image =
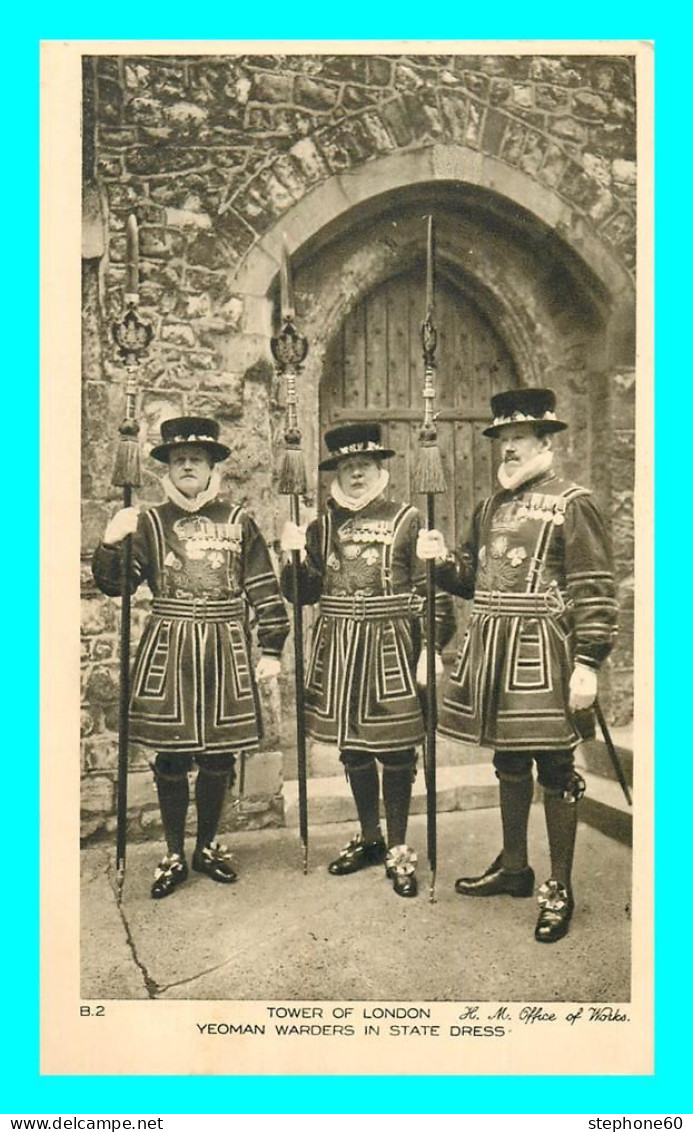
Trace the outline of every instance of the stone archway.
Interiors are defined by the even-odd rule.
[[[556,190],[494,156],[460,145],[427,145],[378,157],[318,183],[286,211],[244,255],[228,280],[244,311],[232,346],[235,364],[267,354],[272,330],[281,244],[286,236],[292,258],[305,332],[312,345],[306,370],[304,405],[316,403],[325,344],[352,303],[421,253],[420,233],[413,232],[415,218],[434,211],[450,229],[438,242],[440,259],[501,333],[516,362],[521,383],[534,384],[544,380],[568,381],[569,372],[590,371],[602,386],[601,394],[595,389],[595,405],[608,393],[611,376],[634,370],[634,282],[618,250],[591,221]],[[304,423],[310,460],[318,454],[313,420],[308,416]],[[574,407],[578,428],[589,424],[578,389]],[[603,403],[593,416],[597,425],[605,419]],[[515,269],[510,272],[507,251],[511,251]],[[584,468],[584,452],[575,465]]]
[[[616,253],[592,231],[569,222],[575,218],[559,195],[516,170],[502,182],[515,196],[498,192],[498,160],[457,147],[430,146],[388,156],[321,184],[286,213],[251,250],[234,273],[231,284],[245,306],[240,335],[232,340],[235,357],[265,355],[272,326],[280,245],[284,232],[294,253],[292,258],[302,327],[312,345],[303,380],[303,422],[309,465],[317,464],[318,440],[314,415],[326,345],[349,309],[377,284],[410,266],[422,254],[425,213],[436,213],[440,264],[495,326],[511,353],[523,385],[550,381],[565,389],[580,442],[568,451],[570,465],[582,471],[596,463],[585,445],[604,420],[610,375],[633,369],[634,291],[631,277]],[[608,476],[602,467],[595,477],[604,500],[609,496]],[[476,178],[474,182],[450,179],[453,157],[459,169]],[[589,373],[590,400],[582,396]]]
[[[633,280],[624,260],[609,239],[552,187],[516,167],[509,167],[499,159],[463,145],[429,145],[385,155],[322,181],[299,198],[250,248],[233,271],[231,281],[239,292],[260,297],[267,294],[278,269],[282,241],[285,235],[291,250],[299,253],[313,244],[328,239],[331,231],[342,225],[347,214],[353,217],[364,207],[371,208],[375,199],[415,185],[438,184],[474,186],[515,205],[559,237],[600,281],[616,303],[633,294]]]

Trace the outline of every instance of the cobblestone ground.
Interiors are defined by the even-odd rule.
[[[87,999],[331,1000],[571,1001],[620,1002],[630,999],[630,913],[631,851],[584,824],[579,830],[575,872],[576,911],[569,935],[554,946],[540,946],[533,940],[536,901],[503,897],[485,901],[459,898],[452,889],[456,876],[483,870],[498,852],[499,818],[496,809],[439,815],[439,857],[435,904],[429,903],[425,818],[412,818],[409,839],[419,853],[421,893],[415,901],[397,898],[378,867],[343,879],[329,876],[325,865],[356,831],[354,824],[318,826],[311,834],[309,875],[302,876],[300,847],[295,832],[283,829],[241,833],[233,839],[239,883],[224,888],[195,873],[174,895],[159,903],[149,898],[149,886],[160,849],[156,842],[131,846],[121,910],[114,896],[111,850],[103,845],[82,852],[82,996]],[[530,834],[531,859],[540,884],[549,874],[542,808],[534,806]]]

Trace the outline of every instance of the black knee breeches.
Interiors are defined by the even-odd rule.
[[[235,756],[227,751],[216,754],[198,754],[193,756],[184,752],[173,751],[171,752],[158,752],[152,766],[155,778],[170,779],[179,779],[185,777],[193,768],[193,759],[200,773],[227,778],[231,786],[235,779]]]
[[[374,754],[367,752],[345,749],[340,752],[340,758],[348,775],[353,771],[365,770],[374,765],[376,759],[380,762],[384,770],[400,770],[406,767],[411,769],[412,779],[415,775],[417,758],[415,748],[409,748],[400,751],[386,752]]]
[[[574,764],[574,749],[560,751],[536,751],[531,754],[524,752],[500,751],[495,752],[493,761],[497,777],[509,781],[519,781],[532,777],[532,763],[536,761],[538,781],[546,793],[563,796],[568,800],[577,801],[584,792],[585,786],[584,779],[576,772]]]

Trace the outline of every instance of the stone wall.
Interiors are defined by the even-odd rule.
[[[224,323],[238,309],[221,284],[203,273],[230,267],[309,188],[329,176],[388,152],[423,141],[458,143],[496,156],[552,187],[585,214],[631,266],[634,260],[635,122],[633,61],[625,57],[437,56],[311,56],[163,58],[100,58],[92,61],[98,135],[95,173],[105,188],[112,217],[136,206],[147,234],[143,233],[145,255],[168,266],[164,272],[151,268],[150,281],[160,312],[190,321],[208,316],[211,308],[224,312]],[[110,225],[110,254],[114,265],[123,258],[122,222]],[[184,281],[186,291],[207,296],[202,301],[181,303],[177,292]],[[200,338],[193,332],[178,343],[194,349]],[[117,271],[108,280],[118,289]]]
[[[160,419],[186,412],[215,415],[234,451],[223,472],[230,495],[249,506],[274,548],[285,510],[278,505],[275,481],[282,404],[269,358],[278,242],[285,226],[296,252],[298,303],[311,331],[310,390],[315,395],[327,332],[375,280],[371,271],[392,268],[396,240],[383,232],[353,248],[353,272],[343,270],[350,232],[364,222],[359,175],[372,169],[374,198],[386,165],[405,158],[405,177],[443,181],[460,209],[464,185],[488,169],[484,239],[502,277],[501,203],[515,228],[517,275],[525,255],[522,317],[530,344],[535,340],[537,304],[562,332],[542,338],[549,360],[558,340],[576,356],[573,378],[562,360],[558,370],[577,413],[577,437],[592,426],[590,465],[612,524],[625,620],[612,681],[612,717],[623,723],[630,710],[632,663],[628,609],[632,607],[633,325],[617,312],[631,303],[635,245],[635,104],[633,59],[617,56],[311,56],[89,57],[84,63],[83,512],[83,748],[85,836],[105,832],[112,826],[117,717],[117,605],[96,592],[89,578],[89,556],[119,498],[110,486],[112,457],[123,404],[123,374],[109,341],[109,325],[122,313],[126,218],[133,210],[139,220],[141,252],[141,314],[154,324],[153,348],[140,373],[143,448],[156,437]],[[281,759],[276,750],[290,743],[291,675],[289,666],[266,711],[266,750],[249,763],[245,798],[230,814],[231,822],[281,821]],[[532,274],[540,250],[544,261],[556,252],[562,269],[590,293],[589,319],[551,310],[551,273],[547,274],[540,298]],[[158,818],[144,752],[134,752],[131,792],[133,831],[144,837]],[[303,403],[309,461],[315,463],[318,441],[314,400]],[[144,459],[143,503],[162,499],[158,480]],[[134,602],[135,641],[145,614],[146,594]],[[527,218],[535,201],[545,209],[531,233]],[[476,278],[486,294],[496,285],[480,265]],[[521,184],[528,213],[514,205]],[[609,325],[613,310],[622,321],[616,333]],[[584,467],[584,451],[579,446],[572,460]],[[287,710],[276,708],[280,692]]]
[[[611,662],[611,721],[618,725],[624,725],[633,720],[633,698],[634,690],[633,667],[634,619],[634,550],[635,528],[634,518],[635,442],[635,372],[628,370],[614,376],[611,391],[610,439],[612,500],[611,515],[615,573],[620,612],[619,617],[619,635]]]

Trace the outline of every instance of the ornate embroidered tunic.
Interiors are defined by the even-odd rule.
[[[448,591],[474,600],[467,631],[445,691],[439,722],[441,732],[466,741],[508,750],[568,750],[581,739],[568,707],[569,683],[575,662],[597,669],[609,654],[615,637],[617,609],[610,553],[602,520],[589,492],[549,472],[511,491],[500,491],[480,505],[474,513],[469,539],[450,560],[436,567],[436,582]]]
[[[153,596],[152,611],[144,629],[134,664],[130,710],[130,736],[133,741],[162,750],[208,753],[255,749],[261,732],[257,693],[251,669],[249,619],[250,606],[256,620],[258,642],[264,654],[279,656],[290,628],[266,545],[252,517],[219,496],[192,513],[169,501],[141,513],[133,542],[132,593],[142,581],[149,583]],[[121,595],[121,548],[101,544],[94,553],[92,569],[98,587],[111,596]]]
[[[422,710],[413,672],[421,647],[421,618],[425,603],[425,573],[414,549],[422,520],[414,507],[386,500],[382,495],[356,513],[329,500],[326,512],[307,528],[307,555],[300,572],[300,599],[305,605],[320,601],[306,677],[306,729],[312,738],[347,749],[382,752],[406,749],[422,741],[424,733]],[[437,645],[443,647],[455,632],[451,598],[442,593],[436,600]],[[293,601],[291,568],[285,566],[281,581],[285,594]]]

